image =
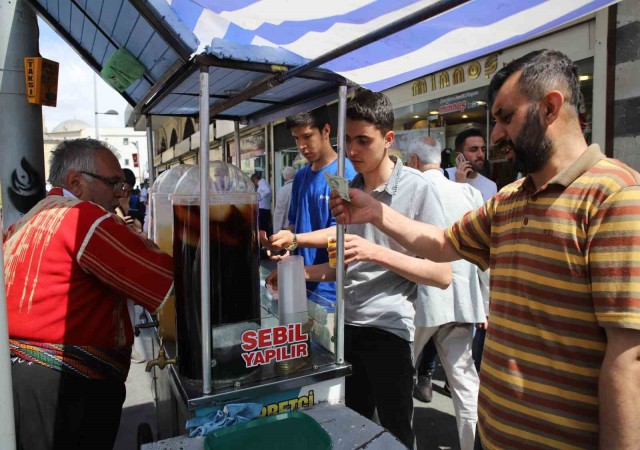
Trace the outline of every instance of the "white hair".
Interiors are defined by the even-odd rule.
[[[296,171],[293,167],[288,166],[283,169],[282,172],[283,180],[288,181],[294,178]]]
[[[436,140],[430,137],[422,137],[413,140],[410,145],[408,151],[408,156],[415,155],[424,164],[441,164],[441,144]]]
[[[108,150],[116,155],[116,151],[112,146],[105,142],[89,138],[80,138],[62,141],[51,153],[49,164],[50,166],[49,182],[56,187],[61,187],[65,186],[65,176],[71,170],[91,172],[95,172],[95,156],[97,151],[102,150]]]

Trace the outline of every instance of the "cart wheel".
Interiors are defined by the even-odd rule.
[[[137,431],[137,449],[140,450],[143,444],[152,443],[154,439],[151,428],[149,424],[145,422],[140,424],[139,425]]]

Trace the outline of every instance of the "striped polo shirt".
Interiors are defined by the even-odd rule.
[[[537,190],[529,177],[507,186],[478,210],[470,212],[448,230],[449,239],[463,257],[484,268],[491,267],[491,290],[490,323],[484,349],[479,400],[479,429],[484,447],[489,450],[506,448],[533,449],[549,448],[576,449],[598,448],[598,380],[606,345],[605,327],[640,329],[640,211],[640,175],[619,161],[605,158],[597,145],[591,145],[573,164]]]

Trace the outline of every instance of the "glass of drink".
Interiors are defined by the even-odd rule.
[[[336,236],[334,235],[327,235],[327,249],[329,257],[329,266],[332,268],[336,268],[337,262],[336,257],[337,259]]]

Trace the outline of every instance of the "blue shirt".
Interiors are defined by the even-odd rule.
[[[294,224],[294,233],[298,234],[327,228],[335,225],[335,220],[331,215],[328,205],[331,190],[326,182],[324,173],[337,174],[337,167],[338,159],[318,171],[313,171],[310,164],[297,172],[294,179],[288,216],[289,224]],[[335,304],[336,286],[334,282],[307,282],[307,290],[311,292],[309,299],[323,306],[332,308]],[[326,248],[298,248],[298,254],[304,257],[305,266],[328,263],[328,256]],[[345,159],[345,177],[349,182],[355,177],[356,173],[350,161]]]

